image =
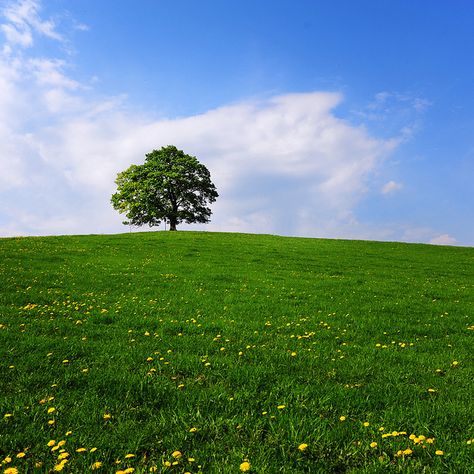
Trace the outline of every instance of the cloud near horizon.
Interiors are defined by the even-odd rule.
[[[114,180],[118,172],[132,164],[143,162],[145,152],[171,144],[196,157],[208,167],[220,195],[213,207],[212,223],[204,228],[210,230],[273,233],[290,235],[380,239],[391,238],[393,231],[375,228],[359,223],[355,211],[358,203],[373,185],[374,175],[403,138],[382,139],[372,136],[363,125],[356,126],[336,116],[334,111],[343,100],[342,94],[335,92],[314,92],[280,95],[263,100],[247,100],[224,106],[194,116],[156,120],[127,110],[125,99],[118,97],[95,99],[89,84],[81,84],[67,74],[67,64],[63,59],[39,57],[26,53],[37,35],[59,42],[63,41],[53,22],[41,20],[39,4],[32,0],[24,0],[8,7],[3,13],[7,21],[1,25],[6,40],[0,58],[0,229],[1,236],[88,233],[113,233],[127,230],[120,223],[124,219],[111,208],[110,197],[115,189]]]

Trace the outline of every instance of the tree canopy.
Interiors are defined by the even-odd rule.
[[[127,220],[123,224],[157,226],[164,220],[169,222],[171,231],[176,230],[177,225],[182,222],[191,223],[209,223],[212,212],[207,204],[214,202],[218,196],[216,189],[211,180],[209,170],[193,156],[188,155],[174,146],[166,146],[145,155],[146,159],[144,165],[132,165],[127,169],[119,173],[115,181],[117,185],[117,192],[112,195],[111,201],[113,206],[118,212],[126,215]]]

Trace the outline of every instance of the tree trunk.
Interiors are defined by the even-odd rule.
[[[175,231],[177,230],[176,225],[176,219],[172,218],[170,218],[170,226],[169,230],[171,231]]]

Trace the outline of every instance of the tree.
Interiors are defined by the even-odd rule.
[[[208,169],[193,156],[188,155],[174,146],[167,146],[147,154],[144,165],[133,165],[118,174],[116,179],[117,191],[111,198],[112,205],[120,213],[124,213],[129,220],[122,222],[127,225],[142,225],[157,226],[164,220],[168,220],[170,225],[170,231],[175,231],[177,226],[180,222],[195,223],[208,223],[212,214],[207,204],[215,201],[218,195],[214,185],[211,181]]]

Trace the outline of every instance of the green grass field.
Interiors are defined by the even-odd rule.
[[[0,239],[0,472],[142,473],[146,472],[181,473],[283,473],[474,472],[474,248],[437,247],[425,245],[288,238],[274,236],[185,232],[171,233],[158,232],[119,235]]]

